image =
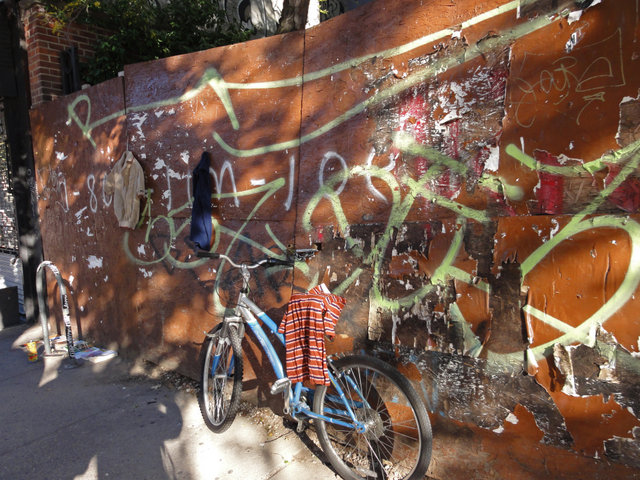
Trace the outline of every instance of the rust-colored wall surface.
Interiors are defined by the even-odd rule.
[[[348,299],[333,350],[362,348],[396,363],[420,390],[436,424],[435,453],[430,473],[437,478],[629,478],[640,475],[639,309],[640,255],[640,73],[639,8],[636,1],[405,1],[379,0],[309,30],[126,67],[124,76],[32,110],[39,201],[45,256],[59,266],[70,287],[74,315],[84,335],[123,351],[196,376],[199,342],[229,306],[240,278],[229,266],[195,258],[187,246],[193,191],[190,177],[203,152],[212,153],[213,250],[244,260],[283,256],[288,246],[321,249],[307,265],[256,272],[251,293],[277,322],[291,293],[323,282]],[[140,226],[134,230],[119,228],[103,180],[126,149],[132,151],[144,169],[146,194]],[[265,370],[259,349],[249,341],[245,347],[250,366],[247,379],[260,398],[267,398]],[[451,456],[462,444],[475,451],[466,461]]]

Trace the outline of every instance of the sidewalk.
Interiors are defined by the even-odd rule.
[[[210,432],[202,421],[195,393],[189,389],[173,389],[157,380],[138,374],[131,365],[117,357],[98,364],[87,362],[79,368],[71,368],[67,360],[57,357],[30,363],[19,345],[41,337],[40,326],[21,326],[0,330],[0,479],[116,479],[120,480],[199,479],[288,480],[304,478],[326,480],[339,478],[313,454],[311,450],[294,431],[282,427],[282,420],[267,410],[245,406],[229,430],[220,436]]]

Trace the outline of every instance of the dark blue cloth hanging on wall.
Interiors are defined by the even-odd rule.
[[[211,245],[212,225],[212,221],[211,216],[212,212],[211,197],[212,193],[210,175],[209,171],[211,160],[211,156],[209,152],[204,152],[199,163],[192,173],[192,179],[194,200],[192,208],[192,215],[190,233],[190,240],[199,247],[205,250],[209,250]]]

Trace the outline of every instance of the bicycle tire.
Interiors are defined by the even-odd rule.
[[[239,407],[242,389],[243,361],[241,342],[235,327],[229,326],[225,339],[220,339],[222,323],[213,329],[202,347],[202,353],[201,386],[198,397],[200,409],[205,423],[210,430],[216,433],[221,433],[227,430],[235,418]],[[212,365],[216,350],[222,350],[220,359],[215,372],[212,372]]]
[[[321,446],[337,473],[345,479],[354,480],[372,479],[415,480],[423,479],[431,461],[432,439],[431,424],[424,404],[408,380],[395,369],[379,359],[364,355],[351,355],[331,362],[335,379],[342,389],[357,418],[368,427],[361,434],[352,428],[341,427],[322,420],[315,420],[317,434]],[[313,409],[315,413],[351,422],[345,408],[345,401],[334,395],[334,386],[318,386],[315,391]],[[356,387],[361,391],[363,395],[356,394]]]

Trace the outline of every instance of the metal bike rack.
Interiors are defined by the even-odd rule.
[[[68,353],[70,359],[75,359],[74,348],[69,310],[68,299],[62,277],[57,267],[50,261],[44,261],[38,266],[36,274],[36,288],[38,297],[39,313],[40,320],[43,332],[43,341],[45,349],[45,356],[52,355],[49,337],[49,329],[47,317],[45,313],[46,307],[45,301],[46,289],[45,277],[46,273],[45,267],[49,268],[54,275],[59,286],[62,309],[62,313],[65,329]]]

